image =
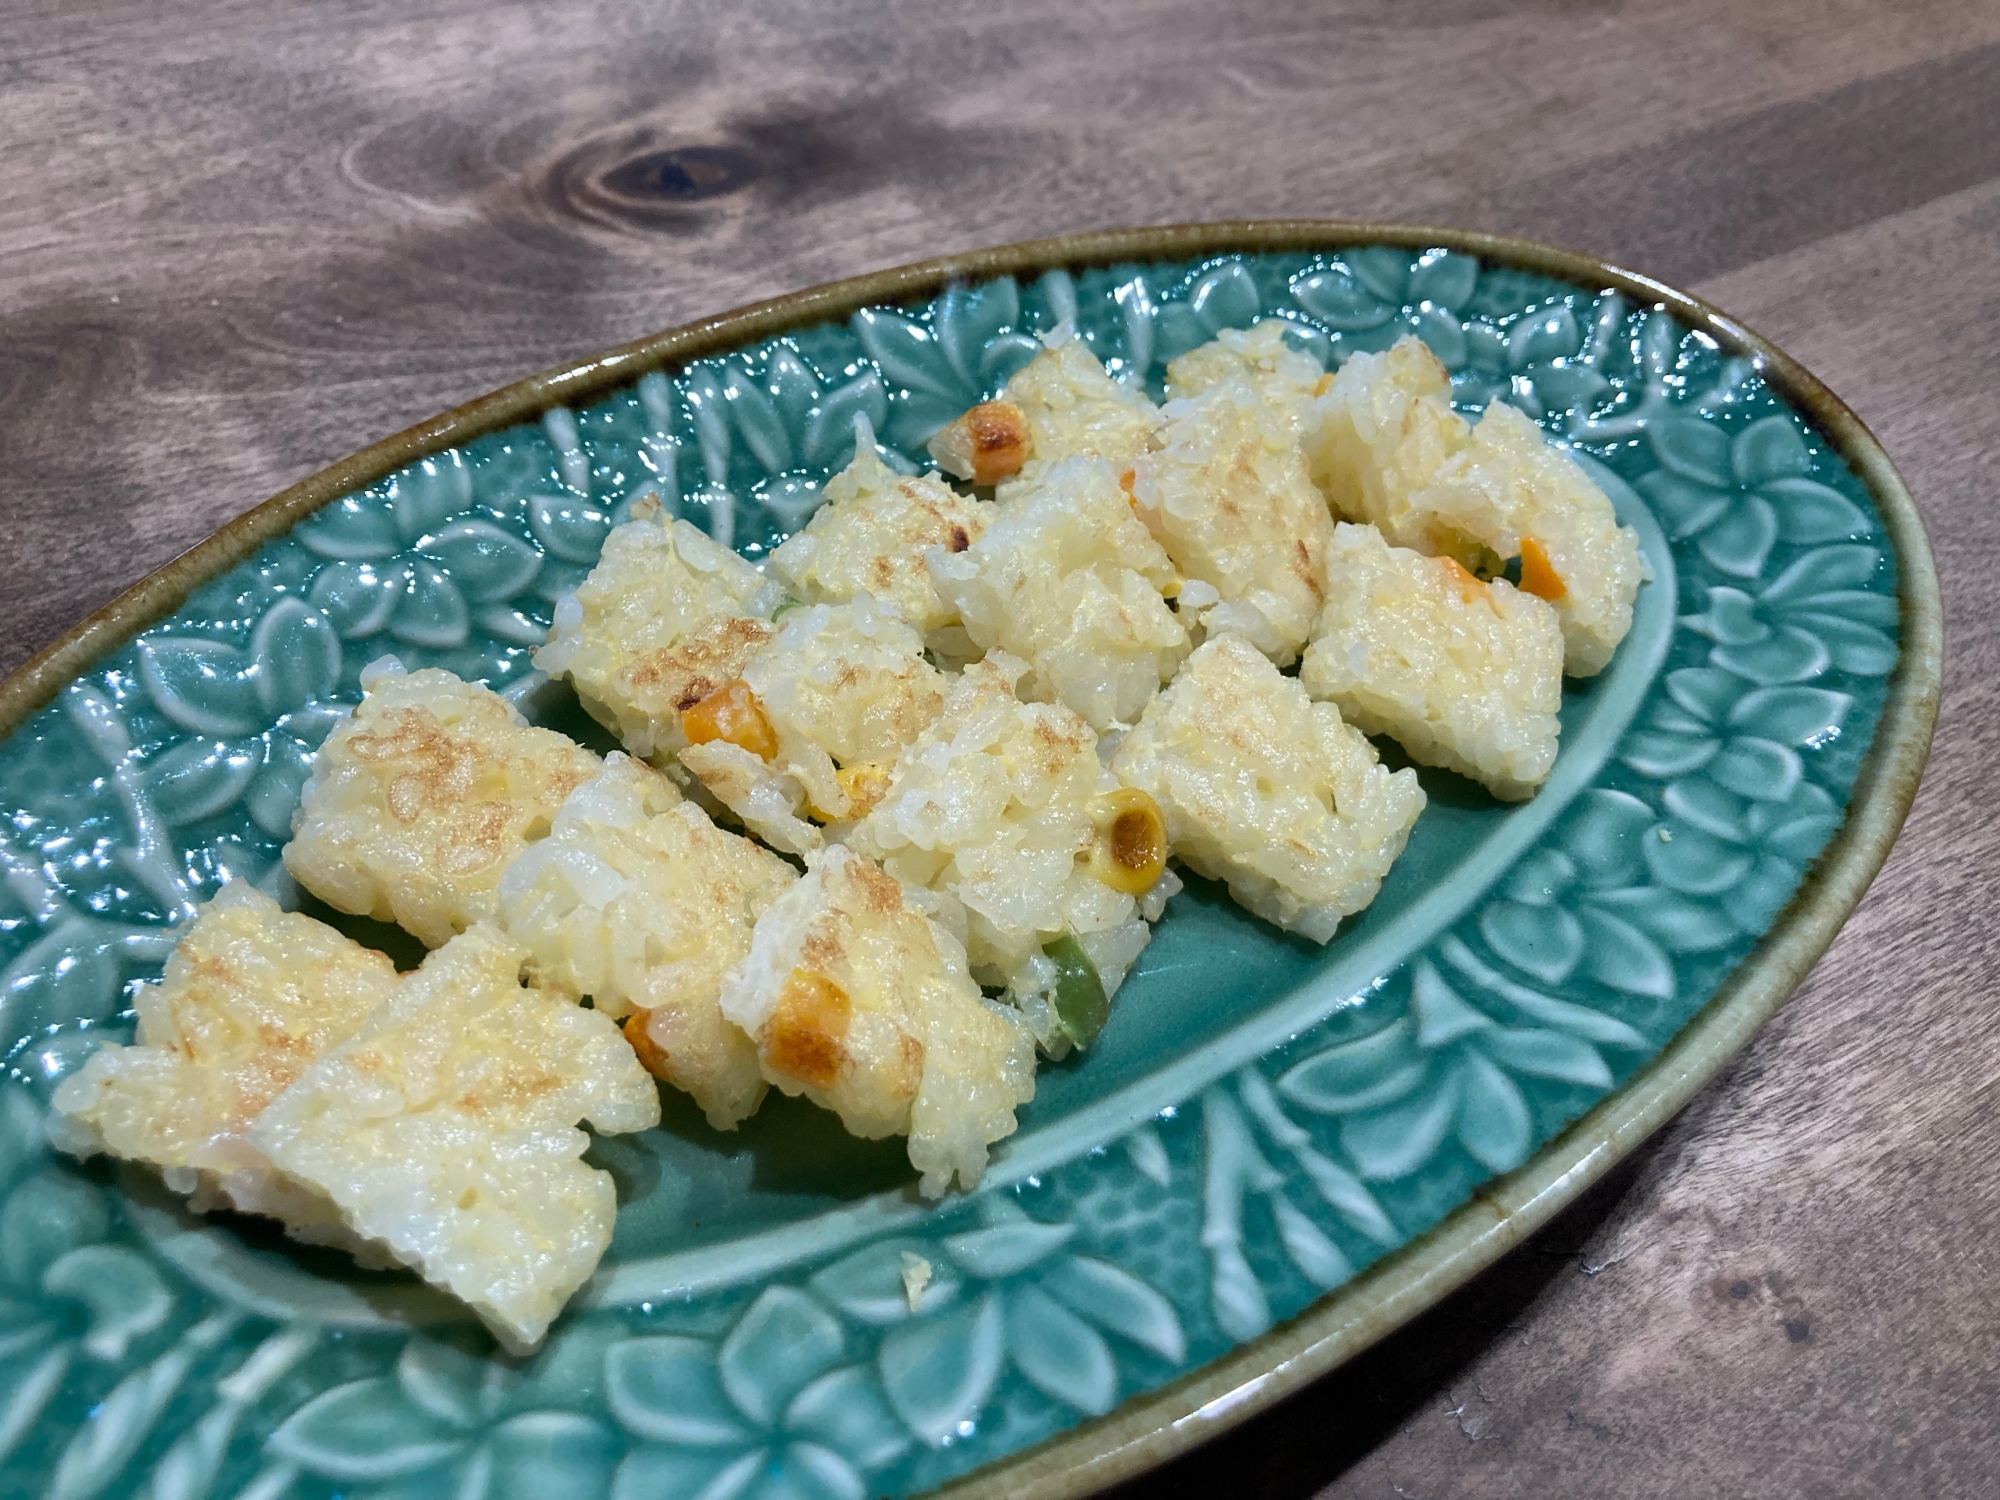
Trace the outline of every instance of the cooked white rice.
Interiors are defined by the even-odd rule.
[[[1282,675],[1253,645],[1229,635],[1200,646],[1123,741],[1111,765],[1120,781],[1148,792],[1162,809],[1173,850],[1192,870],[1227,883],[1233,897],[1255,915],[1324,944],[1342,919],[1368,906],[1401,850],[1426,799],[1413,770],[1384,770],[1374,747],[1329,704],[1312,702],[1298,682]]]
[[[944,703],[946,678],[924,659],[922,637],[892,610],[862,592],[844,604],[806,606],[785,613],[774,636],[744,662],[741,681],[751,691],[776,744],[768,759],[753,747],[718,739],[686,747],[679,757],[717,799],[760,837],[789,853],[804,854],[820,847],[824,837],[807,815],[826,823],[852,820],[866,810],[851,793],[857,774],[874,779],[886,774],[899,752],[936,718]]]
[[[1074,712],[1059,705],[1020,701],[1012,690],[1025,664],[997,651],[956,680],[936,725],[898,758],[887,793],[846,841],[897,876],[965,946],[974,975],[986,984],[1007,988],[1013,1000],[1031,1014],[1043,1015],[1056,977],[1041,950],[1063,934],[1074,936],[1099,971],[1107,996],[1113,995],[1150,935],[1139,897],[1119,891],[1090,873],[1090,857],[1106,802],[1118,783],[1101,765],[1094,733]],[[1046,1026],[1037,1025],[1038,1037],[1051,1041]]]
[[[1508,560],[1522,558],[1522,586],[1552,602],[1562,625],[1567,673],[1587,677],[1601,671],[1629,628],[1642,572],[1635,531],[1618,525],[1610,501],[1568,454],[1553,446],[1531,420],[1503,402],[1492,403],[1474,427],[1451,410],[1449,377],[1434,355],[1417,339],[1407,336],[1385,353],[1357,355],[1346,364],[1315,408],[1307,443],[1315,477],[1338,511],[1376,526],[1392,544],[1455,559],[1478,572],[1491,573]]]
[[[868,860],[836,844],[815,857],[807,873],[766,909],[756,925],[750,954],[723,982],[722,1010],[756,1041],[766,1076],[787,1094],[802,1094],[837,1114],[850,1131],[866,1139],[907,1133],[909,1155],[926,1196],[940,1197],[956,1179],[968,1190],[980,1181],[991,1145],[1014,1131],[1016,1108],[1034,1096],[1034,1044],[1018,1017],[983,1000],[954,938],[907,901],[897,881]]]
[[[1474,540],[1445,532],[1423,496],[1446,459],[1465,445],[1470,427],[1450,406],[1450,376],[1428,347],[1415,337],[1403,337],[1388,352],[1352,355],[1311,410],[1304,442],[1313,476],[1336,511],[1353,521],[1373,523],[1392,544],[1430,553],[1453,555],[1470,567],[1482,567]]]
[[[664,765],[683,744],[678,713],[738,675],[747,656],[770,636],[768,617],[784,597],[784,587],[683,520],[669,520],[650,499],[634,507],[632,520],[610,531],[599,561],[575,592],[558,602],[548,642],[535,653],[534,665],[554,678],[570,678],[584,706],[634,754]]]
[[[1266,319],[1245,330],[1223,330],[1216,339],[1182,355],[1167,365],[1165,391],[1170,400],[1191,398],[1232,376],[1245,378],[1275,403],[1290,404],[1322,394],[1331,382],[1316,359],[1288,345],[1283,337],[1290,325],[1282,319]]]
[[[825,485],[825,502],[807,526],[772,552],[769,567],[801,600],[842,604],[864,593],[892,607],[919,631],[927,634],[953,623],[954,611],[939,599],[925,567],[925,554],[934,547],[958,554],[978,539],[989,522],[993,505],[958,494],[935,475],[902,476],[885,466],[871,446]]]
[[[1004,398],[1021,412],[1029,431],[1029,457],[1017,478],[1001,488],[1004,501],[1050,466],[1068,457],[1087,456],[1102,458],[1118,473],[1129,467],[1149,445],[1159,421],[1159,412],[1141,391],[1123,385],[1109,375],[1081,337],[1066,328],[1046,340],[1047,347],[1008,381]]]
[[[193,1194],[196,1209],[222,1206],[283,1219],[300,1239],[361,1251],[363,1243],[347,1234],[331,1202],[284,1177],[245,1136],[252,1121],[321,1054],[353,1034],[395,988],[399,978],[388,958],[307,917],[285,912],[269,897],[241,880],[228,883],[184,931],[158,983],[141,985],[136,998],[138,1029],[133,1046],[105,1045],[54,1091],[50,1131],[59,1146],[81,1156],[103,1153],[156,1166],[174,1190]]]
[[[1324,498],[1312,482],[1300,446],[1304,399],[1287,399],[1273,382],[1230,371],[1192,397],[1170,402],[1164,409],[1158,450],[1136,459],[1133,486],[1135,505],[1185,578],[1207,586],[1206,591],[1182,589],[1183,616],[1198,618],[1207,635],[1241,634],[1279,665],[1289,665],[1305,642],[1321,603],[1322,554],[1333,523]]]
[[[387,1245],[397,1258],[471,1306],[510,1352],[533,1349],[569,1297],[588,1279],[609,1241],[617,1208],[613,1179],[581,1161],[589,1139],[576,1125],[583,1118],[602,1134],[642,1130],[659,1122],[659,1092],[609,1017],[519,982],[527,951],[484,923],[434,952],[352,1036],[321,1056],[255,1120],[248,1137],[282,1170],[333,1200],[356,1235]]]
[[[437,668],[405,673],[391,657],[363,672],[364,700],[319,748],[282,860],[302,885],[338,910],[398,923],[431,948],[496,913],[499,877],[530,841],[543,835],[562,799],[599,769],[598,757],[557,733],[530,726],[503,697]]]
[[[1327,555],[1328,599],[1301,668],[1300,680],[1311,696],[1334,702],[1347,722],[1370,734],[1388,734],[1421,764],[1446,767],[1475,779],[1504,799],[1525,799],[1546,777],[1557,755],[1563,655],[1562,633],[1550,605],[1499,580],[1484,584],[1454,560],[1389,546],[1373,527],[1343,523],[1337,527]]]
[[[589,997],[599,1013],[624,1021],[625,1035],[651,1072],[693,1096],[713,1126],[727,1131],[756,1110],[766,1090],[754,1046],[718,1008],[722,974],[748,953],[754,920],[797,876],[790,865],[748,840],[718,828],[662,775],[615,751],[600,774],[574,791],[557,814],[551,836],[530,847],[503,876],[500,892],[508,933],[531,952],[542,987],[573,999]]]
[[[1190,649],[1186,632],[1162,598],[1162,590],[1178,590],[1179,580],[1166,553],[1134,514],[1116,472],[1102,459],[1072,458],[1043,469],[1039,480],[1007,502],[985,534],[963,553],[931,552],[929,570],[940,595],[954,607],[971,639],[981,650],[1002,649],[1028,662],[1033,675],[1020,686],[1025,696],[1066,704],[1097,730],[1132,723]]]

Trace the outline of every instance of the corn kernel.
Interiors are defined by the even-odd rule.
[[[878,762],[858,762],[853,765],[838,768],[835,773],[836,780],[848,799],[848,819],[857,819],[867,815],[886,793],[890,784],[890,767]]]
[[[1090,873],[1105,884],[1125,894],[1137,896],[1150,889],[1163,872],[1169,847],[1160,808],[1150,795],[1136,788],[1122,787],[1100,799],[1095,818],[1097,832],[1090,855]]]
[[[1011,402],[1000,400],[977,404],[941,430],[928,447],[933,457],[953,474],[982,486],[993,486],[1017,474],[1030,455],[1030,436],[1024,412]]]
[[[737,746],[768,762],[776,756],[779,747],[776,735],[755,694],[739,679],[713,692],[681,712],[681,730],[692,745],[720,740]]]
[[[759,1037],[759,1045],[770,1068],[822,1091],[833,1088],[845,1057],[845,1038],[852,1019],[852,1001],[845,991],[821,974],[795,967],[780,989],[772,1012]]]

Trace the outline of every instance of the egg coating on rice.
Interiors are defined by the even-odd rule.
[[[770,905],[756,923],[750,954],[723,982],[722,1010],[755,1040],[767,1078],[788,1094],[802,1094],[837,1114],[852,1134],[869,1139],[904,1133],[925,1196],[940,1197],[956,1180],[967,1190],[978,1184],[991,1146],[1015,1130],[1015,1110],[1034,1096],[1034,1043],[1013,1014],[983,999],[954,938],[907,901],[900,883],[869,860],[838,844],[815,856],[806,874]]]
[[[1241,377],[1275,403],[1295,402],[1323,394],[1331,382],[1316,359],[1286,343],[1284,336],[1292,325],[1282,318],[1266,318],[1246,330],[1222,330],[1215,339],[1180,356],[1167,365],[1165,387],[1169,400],[1191,398],[1230,377]]]
[[[922,634],[953,624],[954,610],[939,598],[924,563],[932,547],[959,554],[984,532],[993,511],[991,503],[960,495],[933,475],[903,477],[884,465],[871,447],[825,484],[825,502],[806,526],[771,552],[770,569],[804,601],[840,604],[864,593],[890,606]]]
[[[1329,704],[1317,703],[1243,639],[1227,635],[1200,646],[1121,744],[1110,767],[1122,782],[1150,793],[1163,812],[1172,849],[1192,870],[1226,883],[1235,901],[1269,922],[1325,944],[1342,918],[1367,907],[1402,849],[1426,798],[1412,770],[1386,771],[1371,743]]]
[[[1501,579],[1483,583],[1454,560],[1389,546],[1374,528],[1343,523],[1337,527],[1327,557],[1328,597],[1302,665],[1299,679],[1309,694],[1337,705],[1344,720],[1369,734],[1387,734],[1421,764],[1441,766],[1471,777],[1505,800],[1525,799],[1545,779],[1557,756],[1564,642],[1553,608]]]
[[[1586,677],[1601,671],[1628,630],[1642,573],[1636,531],[1618,524],[1610,500],[1572,458],[1549,442],[1536,423],[1503,402],[1491,403],[1477,424],[1469,424],[1450,407],[1450,379],[1433,353],[1411,335],[1384,353],[1353,356],[1315,406],[1307,441],[1315,477],[1336,509],[1353,520],[1373,523],[1391,544],[1453,558],[1477,572],[1492,573],[1510,559],[1522,559],[1522,586],[1552,604],[1562,626],[1567,674]]]
[[[1092,871],[1092,856],[1119,784],[1102,766],[1090,726],[1062,705],[1020,701],[1013,691],[1025,664],[996,651],[956,680],[935,725],[899,757],[881,801],[847,836],[849,846],[879,862],[910,889],[965,946],[973,972],[983,983],[1006,987],[1045,1043],[1051,1040],[1047,1006],[1057,978],[1042,949],[1065,934],[1074,937],[1097,969],[1108,997],[1113,994],[1151,935],[1147,923],[1175,887],[1169,875],[1137,894],[1114,887]]]
[[[1335,510],[1352,521],[1374,524],[1392,544],[1432,553],[1448,552],[1470,567],[1482,564],[1474,538],[1445,535],[1424,500],[1425,492],[1447,458],[1464,446],[1471,427],[1451,406],[1450,374],[1421,340],[1406,335],[1383,353],[1359,353],[1350,357],[1309,414],[1304,442],[1312,474]]]
[[[496,917],[499,876],[529,842],[545,833],[562,799],[599,769],[599,757],[557,733],[530,726],[502,696],[436,668],[407,673],[391,657],[363,672],[364,699],[319,749],[282,858],[299,883],[338,910],[398,923],[431,948],[478,922]]]
[[[196,1210],[221,1207],[279,1218],[308,1242],[360,1249],[326,1198],[285,1178],[245,1136],[251,1122],[319,1056],[355,1032],[396,987],[399,977],[387,957],[306,916],[285,912],[267,895],[237,879],[201,909],[168,958],[161,981],[139,987],[137,1035],[132,1046],[106,1044],[54,1091],[51,1130],[59,1146],[83,1157],[101,1152],[159,1167],[173,1190],[192,1194]]]
[[[1276,399],[1244,373],[1227,373],[1193,397],[1169,403],[1164,410],[1157,449],[1136,460],[1132,489],[1135,507],[1183,575],[1206,589],[1182,588],[1183,613],[1195,614],[1207,635],[1240,634],[1283,667],[1296,658],[1322,602],[1321,573],[1324,546],[1333,524],[1325,499],[1310,478],[1300,444],[1305,407],[1301,400]]]
[[[728,1130],[755,1111],[767,1091],[754,1046],[718,1008],[722,974],[748,953],[755,919],[797,876],[791,865],[746,839],[717,827],[662,774],[616,751],[598,776],[580,786],[560,808],[549,837],[530,847],[503,877],[500,891],[507,932],[531,952],[541,987],[573,999],[589,997],[598,1012],[624,1023],[624,1034],[650,1072],[693,1096],[714,1128]]]
[[[520,982],[527,951],[493,927],[482,923],[433,953],[354,1034],[316,1060],[251,1126],[250,1138],[280,1169],[332,1199],[356,1234],[385,1245],[400,1261],[471,1306],[510,1352],[533,1349],[570,1296],[590,1277],[610,1240],[617,1206],[612,1177],[581,1161],[590,1139],[576,1125],[585,1118],[600,1134],[643,1130],[659,1122],[659,1092],[609,1017]]]
[[[1100,732],[1117,723],[1130,724],[1190,650],[1186,631],[1166,604],[1161,592],[1180,583],[1168,555],[1134,514],[1115,470],[1103,460],[1079,456],[1048,466],[1028,489],[1010,498],[982,537],[960,554],[931,553],[931,577],[980,650],[1001,649],[1028,662],[1033,674],[1028,696],[1064,703]]]
[[[1018,476],[1001,488],[1002,501],[1054,463],[1077,455],[1101,458],[1122,473],[1149,447],[1159,420],[1159,411],[1142,392],[1113,380],[1082,338],[1069,331],[1045,340],[1046,347],[1007,381],[1004,399],[1020,412],[1028,433],[1027,459]]]
[[[748,655],[770,637],[769,616],[785,596],[782,586],[684,520],[668,518],[656,502],[643,501],[633,509],[633,519],[610,530],[599,561],[575,592],[558,602],[548,642],[534,654],[535,665],[552,677],[570,679],[584,707],[634,754],[661,764],[683,745],[680,711],[736,677]]]
[[[746,660],[736,687],[752,725],[709,737],[710,727],[687,726],[692,743],[680,753],[681,763],[754,833],[780,849],[800,855],[820,848],[825,838],[807,815],[825,822],[849,821],[863,815],[870,792],[855,773],[883,772],[943,708],[947,678],[923,658],[923,637],[891,609],[863,593],[843,604],[806,606],[785,613],[773,638]]]

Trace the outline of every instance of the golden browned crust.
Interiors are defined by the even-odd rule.
[[[904,909],[902,890],[898,882],[879,866],[867,861],[855,861],[849,866],[855,881],[861,890],[868,909],[886,916],[893,916]]]
[[[798,967],[784,982],[760,1040],[763,1057],[769,1067],[818,1090],[832,1089],[846,1057],[843,1043],[852,1018],[852,1003],[847,993],[822,975]]]
[[[671,1060],[649,1033],[648,1024],[652,1011],[645,1009],[635,1009],[626,1017],[621,1026],[622,1034],[641,1064],[653,1077],[672,1082],[673,1073]]]
[[[628,679],[635,696],[670,705],[675,712],[683,711],[737,678],[748,656],[770,639],[774,629],[764,620],[740,616],[726,616],[709,620],[684,642],[642,656],[629,668]]]
[[[396,921],[431,946],[439,946],[472,923],[492,915],[498,876],[528,843],[544,835],[563,800],[600,768],[597,756],[559,735],[523,724],[502,697],[435,669],[377,678],[348,722],[335,730],[322,747],[283,861],[300,883],[339,909]]]
[[[953,474],[981,486],[994,486],[1018,473],[1033,453],[1027,417],[1017,405],[1002,399],[973,406],[938,433],[929,446],[933,456]]]

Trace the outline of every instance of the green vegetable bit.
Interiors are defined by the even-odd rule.
[[[1060,1029],[1077,1049],[1087,1048],[1099,1034],[1108,1018],[1109,1004],[1098,970],[1074,936],[1066,934],[1043,946],[1043,952],[1055,963],[1058,973],[1055,995],[1055,1008]]]
[[[770,616],[770,621],[774,624],[791,611],[804,607],[806,602],[786,595],[775,607]]]

